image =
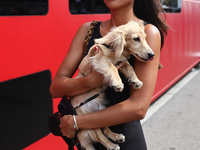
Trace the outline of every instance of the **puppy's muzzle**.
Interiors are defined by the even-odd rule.
[[[156,56],[152,53],[147,53],[145,57],[144,59],[144,57],[140,57],[139,55],[135,53],[135,54],[140,60],[147,61],[153,60],[155,57]]]

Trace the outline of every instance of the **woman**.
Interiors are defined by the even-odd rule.
[[[95,38],[99,38],[107,34],[113,26],[119,26],[127,23],[132,20],[139,21],[144,21],[148,23],[145,26],[145,32],[147,36],[146,41],[155,53],[155,59],[148,62],[141,62],[133,58],[130,59],[130,63],[134,65],[134,69],[138,77],[143,83],[143,88],[136,90],[129,86],[123,76],[122,76],[125,87],[122,93],[115,93],[110,87],[106,91],[106,95],[109,102],[110,106],[103,110],[93,113],[76,117],[77,127],[80,129],[92,129],[110,126],[112,131],[126,135],[126,141],[122,144],[120,146],[122,150],[146,150],[146,146],[145,141],[139,119],[140,120],[144,118],[150,103],[156,82],[159,63],[160,55],[160,50],[164,43],[164,34],[167,34],[168,26],[160,19],[159,14],[162,10],[159,0],[104,0],[105,3],[110,10],[111,18],[105,21],[98,23],[92,36],[91,41]],[[50,90],[53,97],[60,97],[64,96],[73,97],[91,90],[91,84],[93,88],[103,85],[103,75],[100,74],[92,70],[89,76],[79,79],[71,79],[83,57],[83,43],[90,23],[84,23],[78,30],[72,42],[68,52],[57,73],[52,83]],[[60,126],[62,134],[69,138],[74,137],[76,132],[74,119],[71,115],[62,116]],[[101,150],[106,149],[99,144],[95,144],[95,148]],[[88,48],[94,43],[90,43]]]

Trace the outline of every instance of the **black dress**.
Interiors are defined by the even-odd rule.
[[[146,143],[144,137],[142,128],[139,119],[138,121],[134,121],[126,123],[113,126],[109,127],[113,132],[118,133],[122,133],[124,136],[125,134],[125,142],[120,144],[119,143],[120,149],[121,150],[146,150]],[[108,103],[108,107],[116,104],[125,100],[129,98],[130,94],[130,87],[124,75],[119,72],[121,78],[124,85],[124,90],[121,92],[116,92],[111,88],[107,88],[106,93],[106,98],[109,104]],[[94,46],[94,39],[102,37],[100,33],[100,28],[101,22],[98,22],[95,28],[91,38],[89,42],[88,47],[86,54],[87,54],[89,49],[93,44]],[[106,150],[106,148],[102,145],[100,143],[96,143],[94,146],[96,150]],[[132,56],[129,61],[129,62],[133,67],[134,63],[134,57]]]

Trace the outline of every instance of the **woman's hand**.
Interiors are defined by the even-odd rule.
[[[75,133],[76,135],[76,129],[74,127],[74,123],[73,116],[71,115],[66,115],[60,118],[60,124],[59,126],[61,130],[61,133],[68,138],[72,138],[76,136]]]
[[[94,69],[92,67],[89,77],[89,81],[91,89],[94,88],[105,85],[106,84],[104,79],[104,75],[98,72]],[[118,69],[122,68],[126,63],[126,62],[124,63],[122,62],[118,64],[114,67],[116,67]],[[99,48],[97,47],[95,47],[95,51],[94,55],[95,55],[99,52]]]
[[[102,74],[98,72],[93,68],[91,68],[91,71],[89,75],[89,82],[91,89],[101,86],[105,84],[104,82],[104,78],[103,74]],[[96,55],[99,51],[98,45],[97,47],[96,45],[94,55]]]
[[[102,86],[105,84],[104,81],[104,75],[98,72],[94,69],[92,68],[90,73],[89,76],[89,82],[91,89]]]

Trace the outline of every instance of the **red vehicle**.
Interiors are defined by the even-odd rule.
[[[0,134],[1,140],[0,149],[11,150],[9,149],[39,150],[50,149],[48,150],[65,149],[68,147],[60,137],[56,137],[50,133],[47,122],[49,117],[52,113],[57,111],[57,105],[61,99],[52,99],[49,93],[49,87],[59,66],[64,58],[67,52],[73,37],[80,25],[88,21],[97,20],[106,20],[110,15],[103,12],[108,12],[101,1],[89,0],[59,0],[59,2],[54,0],[31,0],[27,1],[18,0],[17,2],[13,0],[0,0],[0,18],[1,26],[0,30],[1,42],[0,47],[1,51],[0,60],[0,96],[1,116]],[[200,32],[199,28],[200,20],[200,0],[182,0],[181,12],[175,12],[180,8],[167,7],[166,11],[173,11],[166,14],[168,23],[172,29],[166,38],[165,44],[161,53],[161,62],[164,67],[159,72],[156,88],[151,102],[153,102],[195,66],[200,62]],[[91,14],[91,12],[96,13],[98,10],[98,14]]]

